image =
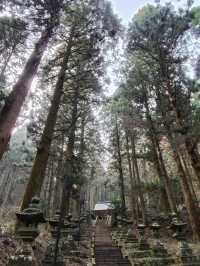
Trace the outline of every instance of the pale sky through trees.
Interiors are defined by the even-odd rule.
[[[114,10],[122,20],[122,23],[126,25],[130,22],[132,17],[136,14],[139,9],[148,4],[154,4],[159,1],[157,0],[110,0],[112,4]],[[108,69],[109,76],[111,81],[111,83],[107,91],[106,90],[106,95],[110,96],[111,95],[113,94],[118,86],[119,78],[117,73],[116,72],[115,68],[113,69],[112,67]],[[165,0],[160,0],[160,4],[170,3],[177,7],[186,7],[188,0],[171,0],[173,1]],[[193,3],[194,6],[199,4],[200,0],[194,0]],[[118,62],[114,63],[117,64],[117,63]]]
[[[155,3],[155,0],[111,0],[112,4],[113,2],[113,7],[116,13],[118,13],[121,18],[122,18],[123,22],[127,24],[130,20],[133,15],[137,12],[137,10],[146,4],[151,4]],[[171,0],[173,1],[165,0],[161,0],[160,2],[161,4],[165,3],[169,3],[169,2],[177,6],[182,6],[187,3],[187,0]],[[200,0],[194,0],[194,4],[198,4],[200,1]]]

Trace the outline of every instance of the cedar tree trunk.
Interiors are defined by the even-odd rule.
[[[38,147],[34,163],[32,169],[28,184],[27,184],[25,193],[24,194],[22,202],[21,209],[22,210],[27,207],[31,200],[34,195],[40,195],[41,190],[45,176],[45,172],[47,164],[52,140],[58,112],[61,99],[63,92],[63,87],[65,79],[65,75],[68,63],[71,53],[73,35],[73,31],[72,29],[69,39],[66,51],[63,59],[62,66],[59,73],[54,93],[53,97],[45,125],[41,139],[39,147]]]
[[[27,95],[29,91],[33,80],[37,71],[43,55],[52,34],[52,29],[47,29],[42,33],[40,38],[36,44],[34,50],[30,56],[24,68],[24,69],[17,82],[14,86],[11,92],[7,98],[5,104],[0,113],[0,160],[7,149],[11,135],[22,107],[25,101]]]

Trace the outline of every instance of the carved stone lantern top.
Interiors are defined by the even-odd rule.
[[[143,230],[148,226],[142,223],[141,223],[137,225],[137,228]]]
[[[153,222],[150,226],[150,227],[154,232],[157,231],[158,232],[160,230],[161,226],[159,223],[155,222]]]
[[[154,221],[150,226],[151,230],[152,229],[154,237],[157,238],[159,238],[159,231],[161,227],[161,226],[158,222]]]
[[[31,225],[35,225],[37,227],[38,224],[40,223],[44,223],[46,222],[42,211],[40,206],[40,202],[39,198],[35,197],[34,197],[28,207],[22,211],[16,212],[17,219],[21,222],[27,226]]]
[[[188,224],[182,221],[177,218],[174,218],[172,221],[171,226],[172,230],[176,233],[173,234],[173,237],[180,241],[185,239],[184,229],[185,229],[187,225]]]
[[[158,230],[162,227],[161,226],[159,223],[155,222],[153,222],[150,227],[151,227],[152,230]]]
[[[20,222],[16,232],[17,233],[17,237],[24,241],[25,242],[32,242],[39,234],[38,228],[37,227],[39,223],[44,223],[46,222],[42,211],[40,207],[40,202],[39,198],[35,197],[34,197],[28,207],[22,211],[16,212],[16,215],[19,222]]]
[[[138,231],[140,235],[140,237],[142,237],[143,238],[145,234],[145,230],[147,226],[148,225],[142,224],[144,223],[139,223],[137,226]]]
[[[177,218],[175,218],[172,220],[171,227],[172,229],[179,230],[180,231],[184,229],[187,225],[188,224],[182,221]]]
[[[58,211],[57,210],[55,214],[52,218],[51,217],[48,221],[51,227],[55,228],[56,227],[59,225],[60,216],[60,212]]]

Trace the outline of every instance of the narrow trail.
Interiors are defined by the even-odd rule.
[[[126,266],[131,266],[130,262],[126,259],[123,258],[122,255],[120,248],[117,247],[112,241],[109,230],[106,226],[102,224],[98,224],[96,227],[95,234],[95,251],[94,249],[96,266],[110,266],[108,265],[119,266],[121,265]]]

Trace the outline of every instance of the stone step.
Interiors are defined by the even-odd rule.
[[[132,266],[127,258],[123,258],[120,248],[118,247],[113,243],[109,233],[108,230],[104,230],[104,228],[99,228],[98,226],[95,236],[94,247],[95,265],[98,266]]]

